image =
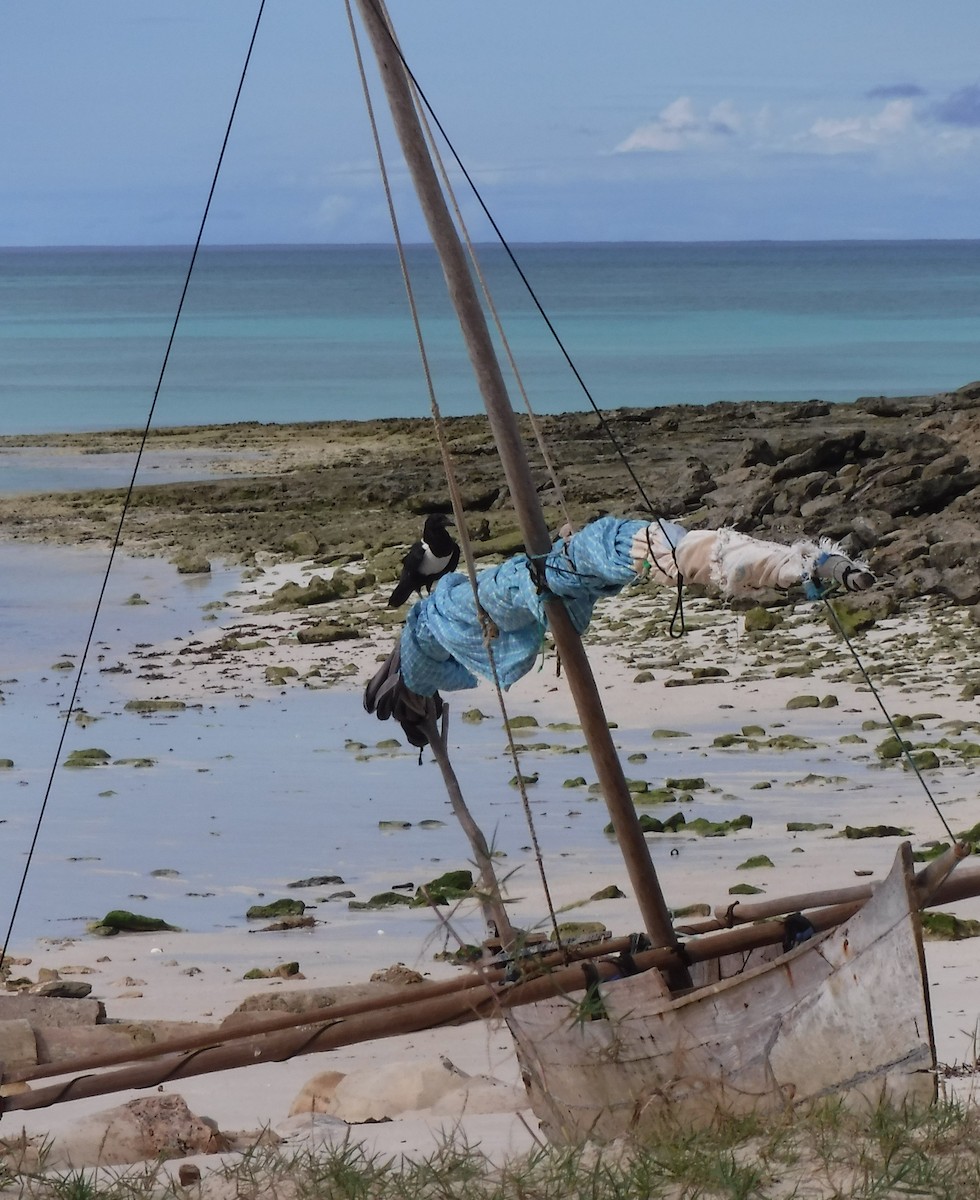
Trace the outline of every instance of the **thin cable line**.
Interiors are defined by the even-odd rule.
[[[552,926],[553,936],[559,948],[563,951],[556,915],[517,748],[512,732],[492,646],[492,624],[480,605],[475,562],[465,520],[462,497],[432,378],[410,275],[369,89],[349,0],[345,0],[352,39],[391,223],[428,392],[432,417],[455,518],[460,535],[461,550],[474,600],[475,610],[480,617],[481,632],[506,733],[517,785]],[[387,14],[379,10],[386,26],[390,30]]]
[[[597,418],[602,429],[636,488],[648,514],[658,523],[669,546],[679,579],[681,575],[676,558],[676,550],[663,524],[663,519],[655,510],[627,455],[595,400],[502,231],[495,220],[472,177],[410,68],[391,30],[390,24],[376,0],[367,0],[381,16],[393,48],[398,56],[416,94],[444,140],[452,156],[525,288]],[[675,617],[671,624],[672,630],[677,618],[677,611],[681,611],[681,633],[684,632],[681,600],[679,590]]]
[[[862,661],[831,603],[826,595],[821,597],[835,627],[847,646],[864,680],[871,692],[898,743],[902,756],[917,778],[947,834],[953,842],[957,840],[931,792],[920,770],[900,733],[879,692],[865,668]]]
[[[456,221],[466,245],[467,251],[489,312],[492,318],[530,422],[531,428],[550,478],[565,523],[570,529],[573,525],[554,461],[545,439],[542,427],[534,410],[514,354],[471,237],[443,158],[416,93],[416,103],[429,147],[438,168],[443,187],[452,206]]]
[[[620,458],[649,512],[656,513],[637,475],[585,382],[515,255],[508,241],[492,215],[472,177],[466,168],[455,147],[407,63],[396,41],[392,36],[392,44],[414,88],[440,134],[528,293],[601,425]]]
[[[85,642],[35,826],[0,953],[0,969],[6,959],[15,921],[20,907],[53,787],[54,779],[64,746],[71,717],[75,710],[79,691],[117,551],[121,543],[123,526],[130,506],[135,484],[173,347],[218,181],[265,5],[265,0],[260,0],[257,14],[201,219],[170,332],[114,535],[92,618]]]

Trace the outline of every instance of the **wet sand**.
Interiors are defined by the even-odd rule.
[[[11,943],[28,977],[43,965],[90,982],[112,1019],[219,1021],[249,994],[364,981],[373,971],[401,962],[433,979],[456,971],[432,957],[455,937],[479,941],[483,922],[473,902],[450,915],[451,934],[426,910],[353,911],[326,892],[352,890],[358,899],[468,864],[468,850],[450,818],[433,763],[418,761],[398,730],[363,713],[358,689],[392,638],[382,590],[357,599],[365,639],[328,646],[301,646],[294,632],[316,615],[254,611],[285,579],[307,580],[322,564],[268,562],[258,575],[225,593],[219,609],[201,594],[201,619],[182,634],[147,641],[128,629],[106,655],[129,670],[83,681],[81,703],[97,722],[73,728],[66,749],[105,744],[113,761],[106,767],[56,773],[54,841],[43,843],[50,885],[29,902],[48,911],[49,931]],[[846,839],[843,827],[887,824],[907,829],[916,848],[945,834],[911,772],[881,762],[875,749],[888,735],[873,697],[813,606],[801,603],[770,635],[745,635],[742,617],[707,599],[688,602],[686,639],[668,638],[672,596],[638,588],[605,605],[589,636],[592,658],[629,776],[656,789],[672,778],[688,779],[686,799],[638,808],[663,817],[677,811],[721,823],[748,812],[753,827],[712,839],[683,832],[650,837],[651,851],[671,906],[726,903],[730,886],[749,881],[770,896],[851,884],[887,870],[899,838]],[[538,776],[528,793],[555,904],[565,919],[598,920],[617,933],[639,927],[638,912],[606,822],[569,697],[550,657],[507,697],[508,713],[539,722],[519,736],[523,773]],[[956,831],[980,821],[973,761],[964,747],[976,739],[973,700],[963,701],[958,676],[977,636],[963,614],[922,605],[920,612],[882,621],[861,639],[860,649],[891,712],[915,718],[910,739],[937,747],[943,767],[927,776],[942,811]],[[504,1030],[467,1027],[358,1046],[326,1056],[165,1085],[229,1130],[281,1124],[303,1081],[321,1070],[361,1071],[391,1060],[431,1061],[444,1054],[465,1071],[517,1083],[516,1064]],[[494,695],[483,687],[453,697],[453,752],[468,800],[496,846],[517,923],[546,929],[548,918]],[[928,944],[938,1050],[943,1063],[969,1062],[980,1001],[971,942]],[[84,922],[109,907],[126,907],[166,918],[184,931],[95,939]],[[243,916],[250,903],[300,895],[317,923],[310,929],[262,933]],[[431,1147],[446,1123],[429,1115],[356,1132],[391,1152]],[[7,1118],[47,1135],[134,1092]],[[463,1127],[503,1152],[529,1144],[518,1115],[468,1118]],[[305,979],[244,982],[246,970],[296,960]],[[150,607],[165,607],[187,581],[171,572],[146,589]],[[292,890],[286,885],[311,874],[341,876],[345,886]],[[141,714],[125,707],[133,699],[177,700],[185,708]],[[15,708],[34,684],[26,674],[7,694]],[[833,829],[789,833],[791,820],[831,824]],[[623,899],[589,901],[589,896],[615,883]],[[786,707],[804,693],[824,702],[822,707]],[[744,870],[744,861],[768,854],[772,868]],[[956,906],[961,916],[980,917],[980,900]],[[785,734],[806,740],[787,749],[770,744]],[[117,762],[133,756],[154,760],[143,769]],[[409,827],[383,833],[378,823],[392,819]],[[294,670],[268,683],[269,666]],[[474,709],[487,718],[471,725],[461,715]],[[727,673],[698,678],[708,666]]]

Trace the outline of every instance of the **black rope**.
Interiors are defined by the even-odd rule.
[[[683,606],[683,586],[684,580],[676,555],[676,548],[673,540],[668,534],[661,520],[657,518],[661,530],[669,546],[676,573],[676,593],[674,610],[669,626],[668,633],[671,638],[680,638],[686,636],[686,627]],[[646,541],[650,563],[667,579],[669,574],[662,567],[653,547],[649,527],[645,531]]]
[[[670,637],[676,639],[686,636],[686,627],[683,604],[683,589],[684,579],[682,574],[678,571],[676,583],[676,592],[674,610],[668,631]]]
[[[913,771],[951,841],[955,843],[957,839],[946,820],[930,790],[927,783],[901,735],[878,690],[871,679],[826,594],[820,597],[829,612],[833,624],[847,646],[865,682],[869,688],[895,737],[902,755],[909,768]]]
[[[95,630],[104,600],[115,557],[122,540],[122,529],[130,506],[135,484],[183,310],[224,158],[265,6],[265,0],[260,0],[259,7],[201,219],[145,423],[102,580],[53,760],[0,954],[0,970],[6,959],[15,921],[20,907],[53,786],[55,774],[64,746],[71,717],[74,711],[87,660],[94,640]]]

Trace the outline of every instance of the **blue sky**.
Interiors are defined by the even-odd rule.
[[[980,6],[973,0],[795,3],[790,0],[483,0],[388,0],[407,59],[507,236],[516,241],[978,237],[980,170]],[[5,0],[0,15],[0,245],[188,244],[196,232],[258,5],[257,0]],[[212,243],[386,242],[391,236],[341,0],[268,0],[205,238]],[[403,229],[409,239],[425,238],[402,168],[392,167]],[[488,236],[474,215],[474,236]]]

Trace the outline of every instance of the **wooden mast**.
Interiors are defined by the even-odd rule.
[[[450,298],[456,310],[516,510],[527,552],[532,557],[548,555],[553,543],[534,484],[517,423],[470,271],[418,122],[411,87],[388,24],[374,0],[356,0],[377,58],[393,120],[447,282]],[[648,936],[655,946],[677,946],[677,939],[612,740],[593,674],[580,639],[560,598],[545,598],[548,621],[567,678]]]

